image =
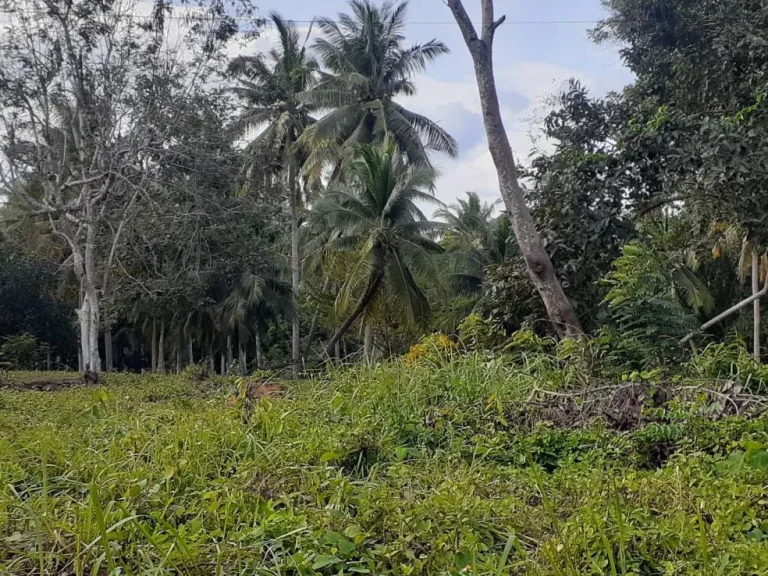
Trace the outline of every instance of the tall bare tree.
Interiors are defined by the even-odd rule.
[[[505,19],[504,15],[495,20],[493,0],[481,0],[482,23],[479,36],[461,0],[446,0],[460,29],[473,61],[480,96],[482,112],[490,151],[497,173],[502,197],[530,276],[543,301],[552,324],[559,335],[578,335],[583,332],[581,324],[556,275],[550,258],[535,226],[518,180],[518,170],[503,122],[494,77],[492,53],[495,32]]]
[[[55,234],[65,240],[70,252],[70,261],[82,289],[78,314],[84,370],[99,372],[102,368],[99,352],[100,307],[103,294],[107,290],[115,251],[125,228],[148,188],[158,152],[167,147],[163,127],[174,125],[174,91],[188,91],[205,80],[204,70],[220,41],[229,37],[236,28],[217,0],[210,10],[202,7],[184,29],[181,24],[170,33],[169,5],[158,0],[152,15],[142,14],[139,0],[0,0],[0,10],[8,16],[0,41],[0,185],[6,194],[16,197],[29,213],[48,220]],[[173,37],[183,41],[174,45]]]

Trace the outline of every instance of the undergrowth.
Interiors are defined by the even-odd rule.
[[[581,363],[588,357],[572,347],[552,353],[512,351],[503,357],[474,352],[463,357],[450,345],[405,362],[343,369],[313,380],[286,384],[285,398],[261,398],[249,407],[226,401],[236,388],[234,381],[204,382],[182,376],[109,376],[104,387],[47,392],[0,391],[0,574],[37,574],[356,574],[399,575],[768,574],[768,419],[739,416],[712,421],[694,401],[668,403],[664,420],[621,432],[599,417],[578,427],[559,427],[545,419],[521,426],[520,410],[536,391],[563,392],[591,384]],[[683,385],[728,369],[708,360],[686,367],[676,380]],[[624,375],[652,380],[661,374]]]

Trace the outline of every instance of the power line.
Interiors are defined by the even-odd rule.
[[[603,23],[643,23],[656,21],[650,18],[630,19],[619,19],[607,17],[603,19],[563,19],[541,20],[504,20],[504,25],[593,25]],[[271,22],[263,17],[256,16],[211,15],[198,12],[191,12],[185,15],[164,14],[162,18],[166,20],[181,20],[185,21],[225,19],[229,20],[250,22],[262,20],[265,25],[271,26]],[[321,17],[313,19],[293,19],[283,18],[287,22],[297,24],[316,24],[321,21],[339,24],[340,20],[330,18]],[[405,25],[456,25],[455,20],[408,20]],[[751,18],[738,16],[714,16],[698,18],[677,17],[682,20],[700,21],[705,19],[714,20],[729,20],[736,21],[751,20]],[[11,14],[22,14],[28,17],[37,17],[44,16],[44,12],[13,10],[0,10],[0,13]],[[155,16],[147,14],[132,14],[119,17],[143,20],[156,20]],[[473,21],[473,25],[482,25],[481,21]]]

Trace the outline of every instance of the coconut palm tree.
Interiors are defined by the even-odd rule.
[[[238,79],[239,85],[230,89],[245,102],[245,109],[236,124],[245,131],[266,125],[265,129],[249,143],[247,150],[258,166],[276,162],[286,177],[291,215],[291,281],[294,298],[298,295],[300,284],[300,261],[299,216],[301,197],[297,184],[297,172],[302,161],[296,143],[301,134],[315,121],[310,114],[317,108],[312,101],[299,101],[298,95],[307,91],[312,86],[318,66],[315,60],[309,56],[295,26],[276,13],[272,13],[269,18],[279,34],[279,45],[267,53],[266,58],[262,55],[236,57],[231,63],[229,69]],[[294,302],[294,316],[292,324],[292,363],[295,377],[300,365],[300,323],[297,306]]]
[[[262,368],[262,359],[261,336],[268,325],[280,316],[293,314],[293,304],[290,286],[281,281],[276,269],[263,274],[258,274],[248,271],[241,274],[232,288],[219,305],[220,324],[227,333],[236,332],[238,344],[238,364],[241,374],[245,373],[247,365],[246,352],[246,345],[250,337],[253,336],[257,368]]]
[[[455,204],[436,210],[434,217],[446,222],[449,231],[444,235],[442,243],[446,247],[450,270],[450,282],[455,291],[466,296],[476,296],[480,293],[485,277],[485,271],[490,266],[498,266],[517,253],[517,246],[508,219],[504,217],[494,217],[493,213],[498,202],[484,203],[475,192],[467,192],[467,198],[458,200]]]
[[[396,3],[389,1],[378,7],[367,0],[350,0],[351,14],[339,14],[337,21],[320,18],[318,24],[324,36],[315,42],[314,47],[324,66],[320,81],[299,97],[304,104],[329,112],[305,131],[301,140],[310,150],[304,170],[317,176],[329,163],[335,167],[334,175],[341,175],[341,167],[351,161],[359,144],[381,142],[386,134],[391,135],[410,163],[431,167],[428,155],[430,150],[457,156],[457,144],[449,134],[429,118],[404,108],[395,99],[415,94],[413,76],[425,70],[427,65],[448,50],[444,43],[434,40],[409,47],[403,46],[408,2]]]
[[[311,211],[312,219],[325,221],[337,233],[330,236],[324,250],[344,250],[355,254],[354,263],[337,297],[336,309],[349,312],[347,318],[335,332],[325,348],[329,358],[337,342],[356,320],[368,313],[385,294],[390,296],[387,301],[402,302],[404,319],[416,323],[424,321],[429,313],[429,304],[419,284],[419,279],[427,279],[437,284],[436,262],[434,256],[442,252],[442,247],[433,239],[443,227],[441,223],[429,221],[418,206],[417,202],[437,203],[435,198],[427,192],[433,181],[432,172],[427,167],[410,164],[405,153],[401,152],[394,139],[388,136],[381,145],[359,145],[356,158],[349,163],[343,183],[337,181]]]
[[[463,241],[471,243],[483,242],[487,235],[495,208],[499,201],[492,203],[484,203],[476,192],[466,192],[467,199],[459,198],[456,203],[436,210],[434,217],[444,220],[450,228],[449,235],[459,237]]]

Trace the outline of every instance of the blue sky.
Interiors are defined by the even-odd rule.
[[[587,31],[605,14],[599,0],[495,0],[496,13],[506,15],[508,21],[497,31],[494,56],[498,88],[507,130],[516,156],[524,163],[533,149],[547,149],[547,143],[537,135],[542,118],[550,107],[547,101],[571,77],[579,78],[596,96],[621,88],[632,81],[631,73],[623,67],[616,46],[592,44]],[[496,176],[487,148],[471,60],[450,11],[442,0],[411,0],[407,38],[412,43],[438,38],[450,48],[451,53],[430,66],[426,74],[416,81],[420,93],[402,103],[438,121],[459,141],[461,155],[458,160],[435,157],[441,173],[436,192],[441,201],[450,202],[465,191],[472,190],[491,201],[499,197]],[[256,0],[260,10],[265,15],[274,10],[306,27],[305,22],[318,15],[331,17],[347,8],[347,0]],[[240,50],[247,52],[262,50],[272,42],[269,30],[263,37]],[[479,19],[479,0],[464,0],[465,6],[475,20]],[[590,21],[590,23],[541,23],[545,21]]]

